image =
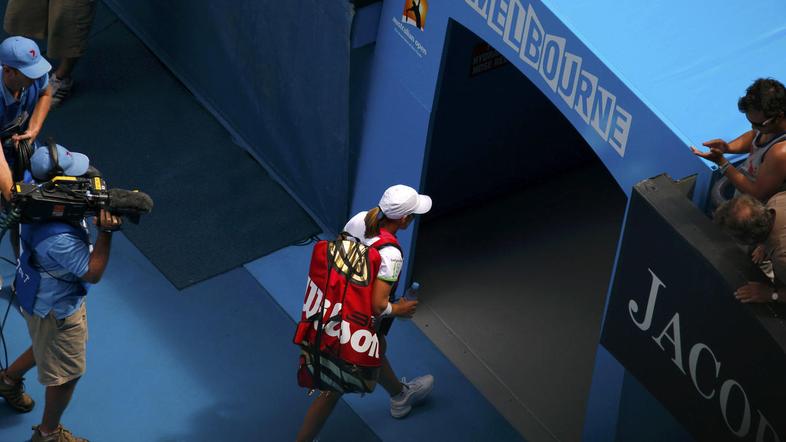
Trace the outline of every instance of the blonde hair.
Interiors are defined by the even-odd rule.
[[[380,233],[380,227],[381,222],[385,217],[381,210],[378,206],[368,210],[364,220],[365,226],[365,231],[364,236],[367,238],[372,238],[378,236]]]

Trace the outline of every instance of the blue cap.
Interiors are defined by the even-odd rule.
[[[80,176],[87,172],[89,165],[89,158],[83,154],[69,151],[64,147],[60,145],[56,145],[58,156],[58,163],[63,170],[65,175],[72,176]],[[48,146],[42,146],[35,151],[30,160],[31,166],[31,171],[34,178],[40,180],[46,180],[50,178],[50,175],[54,168],[50,156]]]
[[[0,63],[19,70],[22,74],[31,79],[37,79],[48,73],[51,69],[51,65],[41,54],[38,46],[33,40],[15,35],[4,40],[0,45]]]

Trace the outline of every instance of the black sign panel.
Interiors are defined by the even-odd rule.
[[[783,319],[783,305],[742,305],[733,296],[733,290],[749,280],[765,281],[765,277],[738,246],[692,204],[668,177],[660,176],[637,184],[632,193],[602,335],[601,342],[696,439],[702,441],[786,441],[786,323]]]

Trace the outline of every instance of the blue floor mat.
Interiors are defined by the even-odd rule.
[[[294,322],[244,268],[238,268],[178,293],[123,235],[115,235],[109,268],[102,282],[92,288],[88,300],[90,335],[87,372],[78,385],[72,402],[63,418],[63,424],[77,435],[96,441],[136,442],[173,441],[292,441],[310,400],[294,380],[298,351],[291,341],[294,330]],[[29,414],[17,414],[0,401],[0,441],[23,441],[30,437],[32,425],[39,423],[43,409],[43,391],[33,370],[27,378],[28,391],[37,402],[36,408]],[[379,437],[342,401],[328,423],[320,441],[378,441]],[[11,359],[27,347],[29,338],[21,316],[13,311],[5,330]],[[14,271],[7,265],[0,272],[7,273]]]
[[[48,116],[41,134],[43,138],[50,135],[63,145],[88,155],[92,163],[102,171],[111,187],[137,188],[150,194],[155,201],[155,209],[139,226],[126,226],[127,236],[177,288],[183,288],[238,266],[319,232],[319,228],[307,214],[265,170],[242,149],[233,144],[228,133],[215,119],[126,27],[101,5],[88,51],[76,67],[74,94]]]

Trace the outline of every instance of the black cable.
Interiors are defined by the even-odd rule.
[[[14,299],[14,292],[12,289],[10,292],[11,294],[9,298],[8,304],[2,322],[0,322],[0,342],[2,342],[3,351],[4,355],[4,365],[0,366],[0,370],[1,368],[4,373],[8,367],[8,353],[6,341],[4,335],[4,329],[10,310],[12,304]]]
[[[302,240],[293,243],[294,246],[296,246],[300,247],[309,245],[315,243],[319,241],[319,238],[315,235],[311,235],[311,236]]]
[[[9,228],[16,225],[21,217],[21,210],[15,206],[10,212],[0,214],[0,243],[9,229]],[[0,324],[0,343],[2,344],[4,357],[4,364],[1,368],[4,372],[8,367],[8,353],[6,341],[4,335],[4,329],[11,306],[13,304],[14,292],[12,290],[2,322]],[[14,265],[17,265],[5,257],[1,257],[2,259],[7,261]]]

